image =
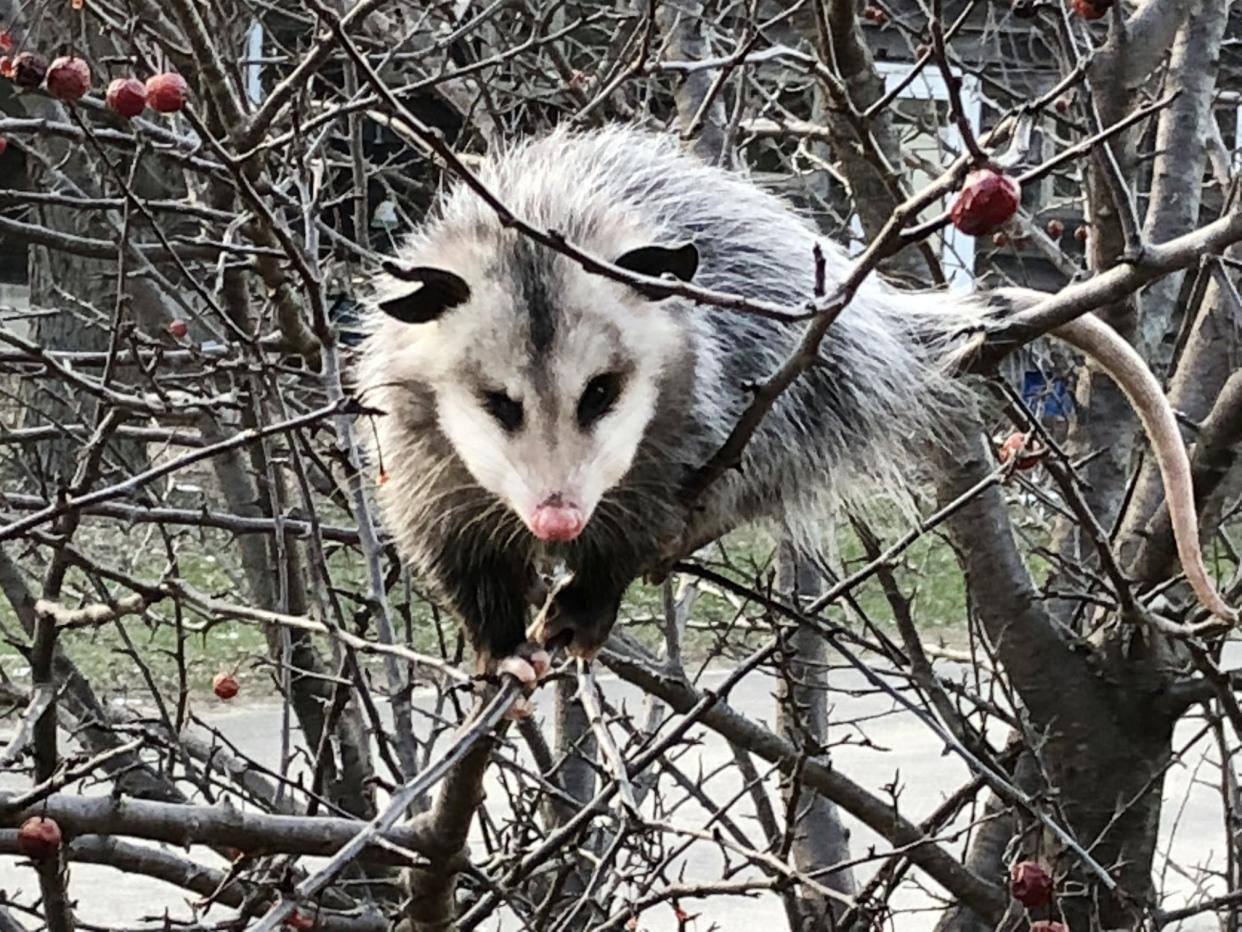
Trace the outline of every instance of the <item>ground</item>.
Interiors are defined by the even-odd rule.
[[[964,764],[946,751],[929,730],[908,716],[894,713],[889,699],[875,693],[852,671],[834,672],[833,765],[867,787],[894,786],[903,815],[916,820],[928,814],[969,776]],[[1173,907],[1199,889],[1215,889],[1207,874],[1223,867],[1225,844],[1219,794],[1215,788],[1210,742],[1200,742],[1170,771],[1158,869],[1163,869],[1164,857],[1195,869],[1187,872],[1170,871],[1162,884]],[[88,865],[75,865],[70,870],[70,889],[84,920],[132,929],[141,918],[156,919],[167,909],[172,917],[188,918],[190,894],[147,879]],[[225,708],[215,702],[195,708],[210,725],[218,728],[243,751],[269,766],[277,765],[280,705],[263,703]],[[711,902],[685,901],[682,907],[701,916],[691,932],[748,927],[783,928],[781,905],[770,895],[753,898],[722,898]],[[686,774],[706,774],[701,786],[718,799],[728,799],[737,788],[737,772],[726,764],[731,754],[724,742],[708,732],[696,732],[701,739],[680,762]],[[934,927],[940,891],[907,883],[893,900],[895,908],[911,911],[895,916],[889,928],[904,932],[923,932]],[[729,698],[736,708],[755,719],[772,720],[774,682],[761,674],[744,679]],[[38,895],[35,874],[26,863],[14,858],[0,858],[0,888],[29,900]],[[722,861],[710,843],[695,844],[685,859],[685,880],[721,878]],[[885,852],[888,846],[866,829],[848,819],[860,880],[870,876],[877,864],[868,851]],[[600,682],[612,705],[640,714],[644,700],[633,688],[604,675]],[[643,914],[641,928],[654,932],[675,929],[671,909],[662,906]],[[678,807],[672,821],[684,827],[705,828],[704,811],[692,802]],[[495,767],[487,803],[494,816],[503,816],[503,795],[495,781]],[[536,694],[537,716],[547,720],[553,695],[546,687]],[[1180,724],[1175,746],[1181,745],[1202,723],[1188,717]],[[748,804],[732,814],[748,833],[756,833]],[[1172,930],[1204,930],[1215,927],[1215,919],[1202,917]],[[491,921],[483,929],[518,929],[516,921]],[[209,852],[193,849],[193,856],[220,867],[222,863]],[[704,686],[718,685],[725,671],[706,673]],[[217,909],[207,915],[207,921],[222,921],[228,913]],[[961,852],[967,839],[963,835],[952,840],[951,849]],[[415,700],[426,708],[431,695],[421,694]],[[949,675],[966,675],[964,670],[948,665]],[[476,837],[473,847],[478,857],[485,851]],[[776,792],[776,781],[768,775],[769,790]],[[104,793],[107,789],[94,786],[88,793]],[[682,877],[676,867],[667,876]]]

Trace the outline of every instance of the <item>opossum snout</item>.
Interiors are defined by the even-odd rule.
[[[570,541],[576,539],[586,525],[586,516],[581,508],[558,493],[550,496],[538,505],[528,522],[531,531],[539,539],[545,541]]]

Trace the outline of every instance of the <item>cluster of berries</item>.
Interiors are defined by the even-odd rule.
[[[60,56],[49,63],[35,51],[23,51],[13,56],[7,55],[0,56],[0,75],[27,89],[44,88],[50,97],[65,101],[74,101],[83,97],[92,85],[91,68],[85,60],[75,55]],[[160,113],[174,113],[184,108],[189,96],[189,89],[184,77],[174,72],[163,72],[152,76],[143,82],[133,77],[117,78],[108,85],[106,92],[106,105],[119,116],[132,119],[148,107]],[[12,36],[5,32],[0,34],[0,49],[10,50],[13,44]]]

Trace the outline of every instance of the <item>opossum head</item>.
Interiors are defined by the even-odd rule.
[[[638,288],[585,272],[577,262],[506,232],[488,242],[460,243],[420,254],[417,264],[388,264],[392,287],[378,305],[398,326],[387,325],[389,378],[416,380],[432,389],[437,425],[477,483],[500,499],[540,541],[571,541],[581,535],[603,497],[626,477],[658,405],[666,372],[685,358],[685,342],[676,302],[656,300]],[[624,248],[608,256],[621,267],[647,275],[690,279],[697,267],[698,255],[692,244],[648,244]]]

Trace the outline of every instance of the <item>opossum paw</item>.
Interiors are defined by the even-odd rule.
[[[544,613],[528,628],[527,637],[532,641],[542,645],[549,650],[563,649],[569,656],[591,660],[598,654],[607,640],[620,608],[621,592],[619,588],[610,596],[604,594],[607,590],[601,585],[593,588],[568,587],[559,593],[551,610]]]
[[[497,663],[496,672],[502,676],[506,674],[513,676],[525,690],[533,689],[550,670],[550,658],[548,652],[538,645],[528,642],[519,646],[512,655],[504,658]],[[514,721],[528,718],[534,712],[534,704],[524,695],[518,695],[505,713],[505,719]]]
[[[550,656],[541,646],[529,642],[522,645],[510,656],[500,660],[497,666],[497,673],[511,675],[518,680],[520,684],[527,688],[534,687],[550,670]]]

